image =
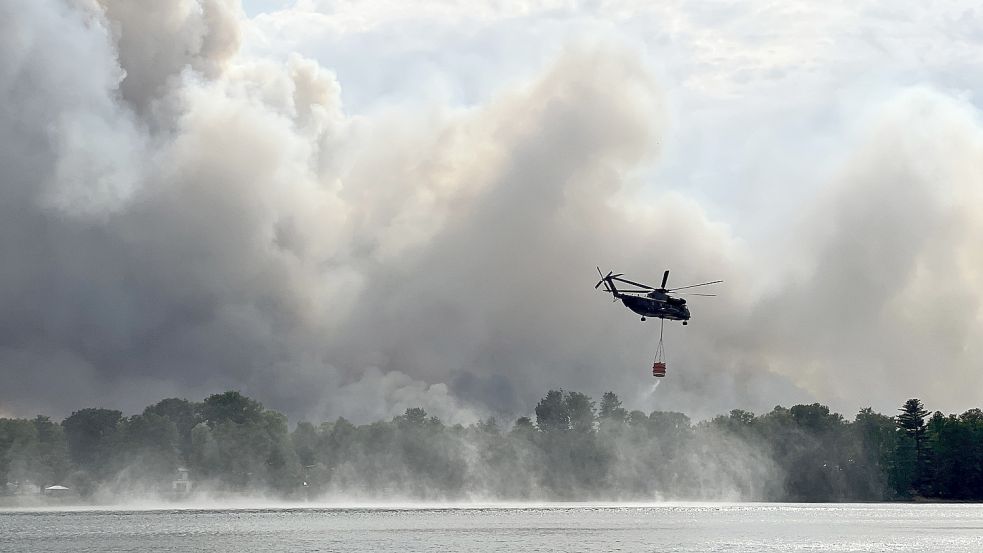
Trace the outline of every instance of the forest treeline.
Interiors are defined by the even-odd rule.
[[[759,415],[739,410],[694,424],[684,413],[627,411],[614,393],[606,393],[598,404],[582,393],[549,391],[536,406],[534,419],[524,416],[505,428],[492,418],[469,426],[447,425],[416,407],[390,420],[356,426],[343,418],[317,425],[302,421],[290,432],[286,417],[232,390],[197,402],[171,398],[147,407],[141,414],[127,417],[117,410],[93,408],[78,410],[59,424],[42,415],[32,419],[0,419],[0,485],[0,494],[16,494],[19,484],[65,485],[84,497],[102,494],[167,493],[179,467],[188,469],[197,489],[213,492],[262,492],[290,498],[360,497],[442,500],[492,499],[582,500],[723,499],[805,501],[887,500],[917,497],[962,500],[983,500],[983,412],[976,408],[959,415],[930,414],[916,398],[906,401],[895,417],[863,409],[850,421],[819,404],[780,407]]]

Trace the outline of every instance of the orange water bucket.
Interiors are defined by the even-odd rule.
[[[666,363],[659,361],[653,363],[652,369],[652,373],[654,377],[664,377],[666,374]]]

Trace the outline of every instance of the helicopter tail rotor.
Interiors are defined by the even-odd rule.
[[[599,274],[601,278],[595,286],[595,289],[600,288],[601,284],[605,284],[605,290],[610,291],[608,284],[608,280],[612,277],[613,271],[609,272],[607,275],[603,275],[603,274],[599,268],[600,267],[596,267]]]
[[[616,300],[622,296],[614,284],[613,280],[621,280],[617,277],[623,276],[623,273],[615,274],[611,271],[605,276],[597,266],[597,270],[601,278],[595,286],[595,289],[599,288],[603,283],[605,291],[611,293]]]

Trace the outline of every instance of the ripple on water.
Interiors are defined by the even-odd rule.
[[[506,551],[665,551],[831,551],[880,552],[916,551],[983,552],[983,506],[960,504],[751,504],[570,505],[500,506],[439,506],[387,508],[301,507],[274,508],[38,511],[0,511],[0,550],[12,553],[51,551],[171,551],[206,550],[220,552],[269,551],[357,551],[397,550],[405,552],[460,551],[475,553]]]

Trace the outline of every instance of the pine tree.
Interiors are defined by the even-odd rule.
[[[604,421],[609,421],[623,423],[627,420],[628,412],[622,407],[622,403],[615,393],[610,391],[603,394],[598,413],[598,418]]]
[[[920,400],[913,398],[906,401],[900,410],[901,414],[896,417],[898,429],[912,440],[914,447],[914,464],[911,471],[909,487],[921,494],[930,493],[931,487],[929,449],[926,442],[926,435],[925,418],[929,413],[924,407]]]

